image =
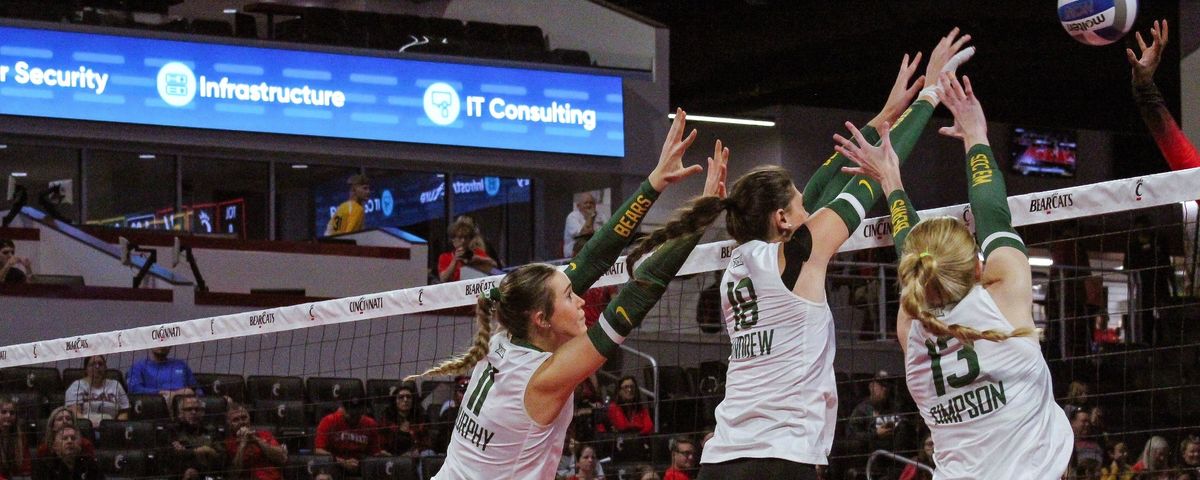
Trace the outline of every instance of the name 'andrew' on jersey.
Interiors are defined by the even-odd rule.
[[[809,301],[794,294],[781,280],[778,262],[780,244],[754,240],[740,245],[732,252],[730,264],[721,281],[722,309],[731,344],[725,398],[716,409],[717,429],[702,453],[702,463],[715,463],[743,458],[776,458],[817,465],[826,465],[836,420],[837,399],[833,361],[835,351],[833,318],[828,304]]]

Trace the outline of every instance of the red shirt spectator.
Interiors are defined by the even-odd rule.
[[[618,292],[617,286],[608,286],[606,287],[600,287],[587,290],[583,296],[585,302],[584,309],[586,326],[590,328],[597,322],[599,317],[607,305]]]
[[[641,396],[635,379],[629,375],[620,380],[617,396],[617,401],[610,403],[608,411],[608,419],[615,432],[635,432],[642,435],[648,435],[653,433],[653,422],[646,404],[641,401]]]
[[[252,478],[256,480],[283,480],[282,474],[278,466],[269,461],[262,450],[254,441],[247,443],[243,455],[241,470],[250,472],[248,477],[233,477],[237,478]],[[258,431],[252,434],[266,444],[275,447],[281,446],[269,431]],[[240,440],[236,435],[230,435],[225,442],[226,450],[232,457],[238,450]],[[235,475],[241,472],[231,472]]]
[[[315,443],[315,448],[327,451],[335,457],[360,459],[368,455],[374,455],[380,453],[376,422],[368,417],[360,417],[353,427],[347,420],[345,413],[340,410],[325,416],[318,426]]]
[[[446,271],[451,264],[457,262],[454,266],[446,281],[456,281],[460,280],[461,273],[461,269],[463,265],[456,256],[455,251],[441,253],[438,260],[438,272]],[[491,260],[486,251],[480,248],[472,249],[473,255],[472,260],[467,262],[467,266],[471,266],[477,259],[484,259]]]
[[[37,449],[34,456],[34,461],[55,457],[55,454],[48,444],[40,444]],[[95,447],[92,441],[81,437],[80,442],[81,449],[80,454],[84,456],[91,457],[95,457]]]

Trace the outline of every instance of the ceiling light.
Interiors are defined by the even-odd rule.
[[[1043,257],[1030,257],[1029,262],[1030,266],[1041,267],[1048,267],[1053,265],[1054,263],[1052,259]]]
[[[145,160],[154,159],[157,157],[153,154],[139,154],[138,158]]]
[[[27,172],[13,172],[12,171],[11,176],[16,177],[25,177],[27,176]]]
[[[7,147],[7,145],[5,144],[0,144],[0,149],[6,149]]]
[[[291,168],[296,169],[307,169],[309,165],[305,164],[293,164],[292,163]]]
[[[239,11],[235,8],[227,8],[223,10],[224,15],[225,14],[235,14]]]
[[[740,125],[770,127],[775,127],[775,121],[736,118],[699,115],[688,114],[686,120],[702,122],[720,123]],[[667,118],[675,119],[675,113],[670,113]]]

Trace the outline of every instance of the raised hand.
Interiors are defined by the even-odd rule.
[[[883,108],[877,118],[882,122],[893,122],[904,112],[924,83],[925,76],[920,76],[913,82],[912,77],[919,66],[922,56],[922,52],[917,52],[910,62],[909,54],[905,54],[902,60],[899,71]],[[872,122],[872,126],[878,126]],[[912,81],[912,86],[908,85]]]
[[[946,36],[942,37],[931,53],[924,78],[925,88],[940,85],[941,73],[948,71],[953,74],[959,66],[970,58],[974,52],[974,47],[969,47],[964,50],[963,45],[971,39],[971,35],[965,34],[959,37],[960,29],[955,27]]]
[[[1162,58],[1162,53],[1168,42],[1169,25],[1166,19],[1153,22],[1150,33],[1152,41],[1148,47],[1139,31],[1135,33],[1141,55],[1140,59],[1130,47],[1126,49],[1127,57],[1132,67],[1132,80],[1135,85],[1147,85],[1153,82],[1154,75]]]
[[[834,149],[858,165],[858,167],[843,167],[841,171],[854,175],[863,175],[873,178],[883,186],[885,193],[889,193],[894,190],[902,187],[900,180],[899,159],[891,144],[890,135],[891,124],[886,122],[878,129],[882,140],[879,146],[872,145],[867,142],[860,131],[850,122],[845,123],[854,138],[853,142],[839,134],[834,134],[834,139],[837,144]]]
[[[952,73],[945,72],[942,77],[941,83],[947,87],[942,98],[944,104],[954,116],[955,122],[952,127],[942,127],[938,132],[944,135],[963,140],[966,148],[982,143],[987,144],[987,130],[986,119],[979,101],[974,95],[971,83],[968,77],[964,76],[961,84]]]
[[[718,139],[715,144],[713,156],[708,158],[708,167],[703,196],[715,196],[722,199],[726,197],[727,162],[729,155],[729,149],[723,146],[721,140]]]
[[[694,129],[687,137],[683,137],[686,121],[686,113],[681,109],[677,109],[675,118],[665,140],[658,164],[650,174],[648,179],[655,190],[661,192],[669,185],[703,170],[702,166],[696,164],[685,168],[682,164],[682,158],[684,154],[697,137],[697,133]]]

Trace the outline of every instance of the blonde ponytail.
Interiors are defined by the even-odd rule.
[[[973,236],[963,223],[956,218],[944,216],[922,220],[912,229],[905,243],[905,250],[899,264],[900,303],[905,312],[921,323],[923,328],[933,335],[954,337],[964,344],[972,346],[975,340],[1002,341],[1012,337],[1030,336],[1034,333],[1032,329],[1025,327],[1016,329],[1009,333],[993,330],[980,331],[963,325],[946,325],[931,311],[926,295],[931,292],[945,305],[956,303],[966,296],[976,283],[975,268],[978,253]]]

